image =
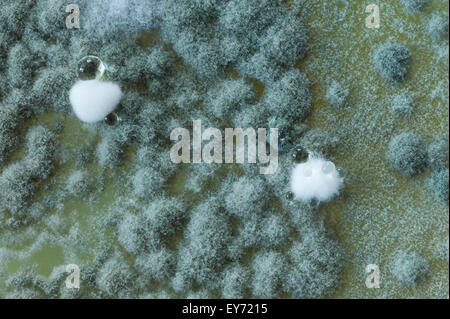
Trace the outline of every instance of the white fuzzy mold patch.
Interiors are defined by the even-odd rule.
[[[89,80],[85,81],[77,81],[71,89],[69,95],[70,101],[75,115],[82,121],[88,123],[94,123],[102,120],[118,106],[122,97],[122,93],[119,85],[115,83],[95,80]]]
[[[297,199],[308,201],[314,199],[321,201],[328,201],[338,194],[343,184],[343,178],[341,178],[335,166],[332,162],[319,158],[311,158],[306,162],[302,163],[295,166],[292,172],[291,179],[291,190]]]

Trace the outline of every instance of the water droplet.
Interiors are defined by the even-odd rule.
[[[82,80],[89,80],[98,79],[102,77],[105,71],[105,67],[102,61],[98,57],[94,56],[87,56],[83,58],[78,62],[77,71],[78,77]]]
[[[307,161],[309,156],[309,155],[308,151],[304,148],[300,146],[297,146],[294,150],[293,155],[292,153],[292,158],[295,163],[302,163]]]
[[[110,126],[111,126],[115,125],[122,120],[120,116],[117,113],[113,112],[109,114],[104,118],[105,125],[106,124]]]
[[[283,152],[288,152],[292,146],[292,140],[293,138],[290,130],[286,128],[283,128],[279,129],[279,135],[278,148],[279,152],[285,153]]]
[[[289,192],[286,193],[285,197],[287,200],[292,201],[294,199],[294,195],[293,193],[289,191]]]

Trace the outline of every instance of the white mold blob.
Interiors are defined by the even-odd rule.
[[[343,185],[343,178],[341,178],[333,163],[317,157],[312,157],[308,161],[296,165],[292,171],[291,180],[291,190],[297,199],[308,201],[314,199],[321,201],[328,201],[338,194]]]
[[[69,98],[75,115],[82,121],[88,123],[92,123],[101,121],[119,105],[122,95],[122,93],[119,85],[115,83],[95,80],[88,80],[86,81],[79,81],[70,89]]]

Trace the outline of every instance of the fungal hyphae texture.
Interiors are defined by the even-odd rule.
[[[386,156],[388,161],[392,168],[404,175],[409,176],[413,176],[422,172],[427,167],[427,160],[426,145],[422,138],[411,132],[405,132],[393,137],[389,144],[387,154]]]
[[[362,1],[244,0],[79,0],[80,28],[66,28],[66,0],[2,0],[0,15],[0,298],[448,298],[448,0],[387,0],[380,4],[380,28],[372,29],[364,26],[366,4]],[[278,168],[274,174],[259,174],[260,163],[204,163],[178,164],[171,162],[171,132],[178,127],[192,133],[194,120],[201,120],[203,132],[210,127],[221,133],[227,128],[278,128],[278,134],[263,138],[277,154]],[[380,289],[366,288],[366,265],[378,265],[381,277]],[[67,264],[80,268],[80,289],[67,287]],[[264,151],[260,143],[254,151]]]
[[[411,55],[410,51],[404,44],[396,42],[387,42],[379,47],[376,51],[373,56],[373,62],[376,69],[382,77],[392,82],[400,82],[404,81],[408,73],[411,63]]]

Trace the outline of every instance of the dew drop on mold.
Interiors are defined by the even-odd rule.
[[[302,163],[307,161],[309,156],[309,155],[308,151],[304,148],[300,146],[297,146],[294,150],[293,155],[292,153],[292,158],[295,163]]]
[[[91,56],[86,56],[79,61],[77,68],[77,72],[79,79],[84,80],[89,80],[98,79],[102,77],[105,71],[105,66],[102,61],[98,57],[90,55]]]
[[[285,195],[285,198],[290,201],[292,201],[294,199],[294,195],[293,193],[289,191],[289,193],[288,191]]]
[[[114,112],[112,112],[108,114],[104,119],[105,124],[111,126],[115,125],[122,120],[120,116],[116,113]]]

